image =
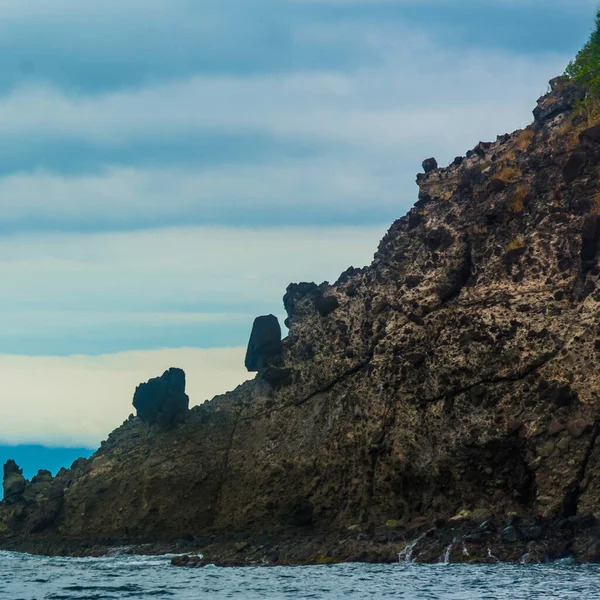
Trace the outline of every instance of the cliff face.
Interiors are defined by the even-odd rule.
[[[6,547],[63,540],[200,540],[215,535],[256,540],[265,532],[280,541],[300,531],[316,537],[343,533],[352,542],[384,540],[388,557],[403,548],[412,531],[438,525],[421,559],[430,560],[451,528],[487,525],[474,545],[524,543],[550,536],[558,554],[569,551],[584,560],[596,559],[595,517],[600,517],[600,321],[599,251],[600,229],[600,129],[572,110],[578,94],[561,80],[553,80],[551,93],[539,100],[533,125],[490,143],[483,143],[445,169],[428,162],[426,174],[418,176],[419,198],[413,210],[390,227],[369,267],[345,272],[334,285],[290,285],[284,298],[290,333],[283,343],[283,362],[233,391],[191,410],[185,423],[162,432],[133,417],[116,430],[89,461],[82,460],[57,476],[51,486],[61,492],[38,494],[33,502],[0,507],[0,543]],[[54,508],[40,526],[39,515],[52,501]]]

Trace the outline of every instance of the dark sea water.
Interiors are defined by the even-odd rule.
[[[415,564],[379,565],[348,564],[331,566],[297,567],[216,568],[184,569],[171,567],[169,557],[119,556],[97,559],[43,558],[26,555],[0,552],[0,600],[128,599],[248,599],[336,599],[355,600],[388,598],[414,600],[458,599],[462,600],[523,599],[600,599],[600,566],[571,566],[558,564],[538,566],[514,565],[419,565]]]

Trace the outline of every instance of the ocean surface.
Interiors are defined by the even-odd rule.
[[[98,559],[45,558],[20,554],[0,552],[0,600],[126,599],[130,598],[145,599],[209,600],[234,599],[333,599],[356,600],[388,598],[418,600],[458,599],[463,600],[600,599],[600,565],[571,566],[560,564],[532,566],[528,565],[422,565],[403,563],[392,565],[347,564],[330,566],[296,567],[217,568],[209,566],[198,569],[171,568],[169,557],[116,556]]]

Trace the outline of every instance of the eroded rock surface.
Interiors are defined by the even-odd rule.
[[[284,298],[289,333],[276,352],[265,351],[261,338],[249,348],[249,368],[261,370],[278,355],[277,374],[285,373],[285,384],[274,385],[263,375],[190,411],[186,421],[162,432],[149,432],[145,424],[159,419],[154,401],[170,384],[163,381],[142,390],[140,417],[125,421],[91,458],[58,475],[55,482],[64,490],[61,507],[41,538],[30,533],[35,503],[5,526],[5,538],[17,545],[43,540],[195,540],[201,552],[214,539],[231,538],[233,553],[273,550],[273,562],[322,556],[327,559],[396,560],[398,552],[418,560],[437,561],[446,550],[450,560],[518,560],[528,551],[530,561],[572,553],[580,560],[600,560],[600,305],[600,225],[600,148],[593,124],[572,111],[580,96],[561,79],[553,81],[551,93],[539,100],[532,126],[477,146],[445,168],[430,168],[418,178],[419,196],[414,208],[390,227],[368,268],[347,270],[334,284],[290,284]],[[276,342],[275,328],[264,339]]]

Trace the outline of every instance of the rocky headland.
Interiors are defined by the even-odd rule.
[[[283,297],[289,333],[282,342],[278,320],[271,316],[256,319],[245,364],[258,375],[235,390],[189,410],[183,372],[175,368],[137,388],[134,401],[137,413],[115,430],[89,460],[81,459],[55,476],[42,472],[27,482],[14,462],[4,466],[4,500],[0,506],[0,544],[2,548],[53,554],[97,555],[118,547],[124,551],[185,553],[177,564],[296,564],[344,561],[545,561],[568,556],[577,561],[600,561],[600,254],[600,126],[578,106],[583,94],[565,78],[556,78],[534,111],[534,122],[527,128],[477,146],[444,169],[430,158],[418,178],[419,201],[384,235],[370,267],[346,270],[334,284],[292,283]]]

